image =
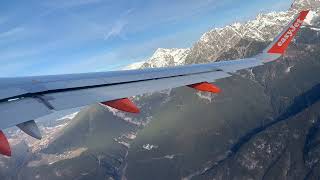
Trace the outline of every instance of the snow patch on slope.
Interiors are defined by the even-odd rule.
[[[155,68],[173,66],[181,65],[185,64],[185,60],[190,50],[191,49],[187,49],[171,48],[173,49],[158,48],[155,52],[148,60],[134,63],[124,68],[126,70],[136,69],[147,68]]]
[[[144,63],[147,63],[144,61],[139,61],[141,62],[136,62],[127,66],[124,68],[122,69],[125,70],[129,70],[140,69]]]
[[[285,73],[290,73],[292,68],[295,66],[289,66],[285,71]]]
[[[71,120],[80,112],[74,112],[74,113],[67,115],[61,118],[57,119],[57,121],[62,120],[68,119]]]
[[[147,144],[146,144],[142,146],[143,148],[144,149],[149,151],[153,149],[157,149],[159,147],[157,145]]]
[[[109,111],[115,116],[127,122],[128,123],[138,126],[144,126],[143,122],[139,122],[134,120],[134,118],[127,116],[128,115],[124,112],[118,110],[111,107],[106,106],[102,106],[105,108]]]
[[[144,64],[147,67],[166,67],[170,66],[183,65],[185,61],[186,56],[188,55],[189,49],[182,49],[174,48],[172,49],[158,48],[151,58]]]

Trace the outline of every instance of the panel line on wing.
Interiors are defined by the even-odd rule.
[[[43,91],[32,93],[28,93],[17,96],[5,98],[0,100],[0,104],[2,102],[6,102],[11,99],[29,97],[36,97],[40,95],[54,93],[71,91],[85,89],[96,88],[108,86],[118,85],[132,83],[147,81],[154,80],[165,79],[179,77],[194,75],[203,74],[213,72],[219,72],[222,70],[218,69],[219,70],[214,69],[216,70],[206,71],[200,72],[187,74],[183,74],[172,76],[162,77],[158,78],[142,79],[144,80],[131,81],[116,83],[101,84],[97,85],[87,86],[70,88],[62,89],[55,89],[51,90]]]

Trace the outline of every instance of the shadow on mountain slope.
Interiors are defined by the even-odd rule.
[[[286,112],[282,114],[277,118],[275,120],[268,123],[262,126],[255,128],[251,130],[243,136],[230,148],[230,152],[225,159],[223,159],[215,163],[215,165],[211,167],[206,169],[205,171],[201,173],[203,175],[208,172],[213,171],[217,167],[223,163],[224,163],[224,161],[233,156],[240,150],[244,144],[251,140],[254,136],[276,124],[286,120],[291,117],[295,116],[299,113],[303,111],[314,104],[320,100],[320,84],[318,84],[306,92],[299,96],[295,98],[295,99],[292,105],[287,108]],[[319,128],[316,124],[316,126],[312,126],[316,129],[311,129],[306,139],[306,145],[304,148],[304,154],[308,152],[311,147],[309,146],[315,146],[315,144],[310,144],[309,139],[311,139],[314,135],[316,130],[317,132]]]

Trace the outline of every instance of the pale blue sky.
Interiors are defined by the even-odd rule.
[[[0,1],[0,76],[15,76],[72,73],[112,70],[118,69],[128,64],[146,59],[158,48],[183,48],[190,47],[205,32],[215,27],[221,27],[237,21],[244,21],[254,18],[258,13],[284,10],[290,8],[291,0],[270,0],[266,1],[256,0],[134,0],[56,0],[16,1]]]

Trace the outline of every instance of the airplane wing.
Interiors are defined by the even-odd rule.
[[[0,78],[0,129],[16,126],[26,133],[35,138],[41,139],[41,134],[34,120],[51,113],[57,111],[99,103],[105,106],[109,106],[127,112],[136,113],[140,111],[127,97],[183,86],[188,86],[197,90],[218,93],[222,90],[209,82],[219,79],[229,77],[232,72],[248,68],[259,66],[277,59],[284,53],[292,39],[299,29],[307,15],[309,11],[301,11],[288,25],[262,53],[251,58],[228,61],[223,61],[206,64],[199,64],[174,67],[119,71],[92,73],[74,74],[43,76],[8,78]],[[10,156],[11,152],[9,144],[3,132],[0,130],[0,153]]]

